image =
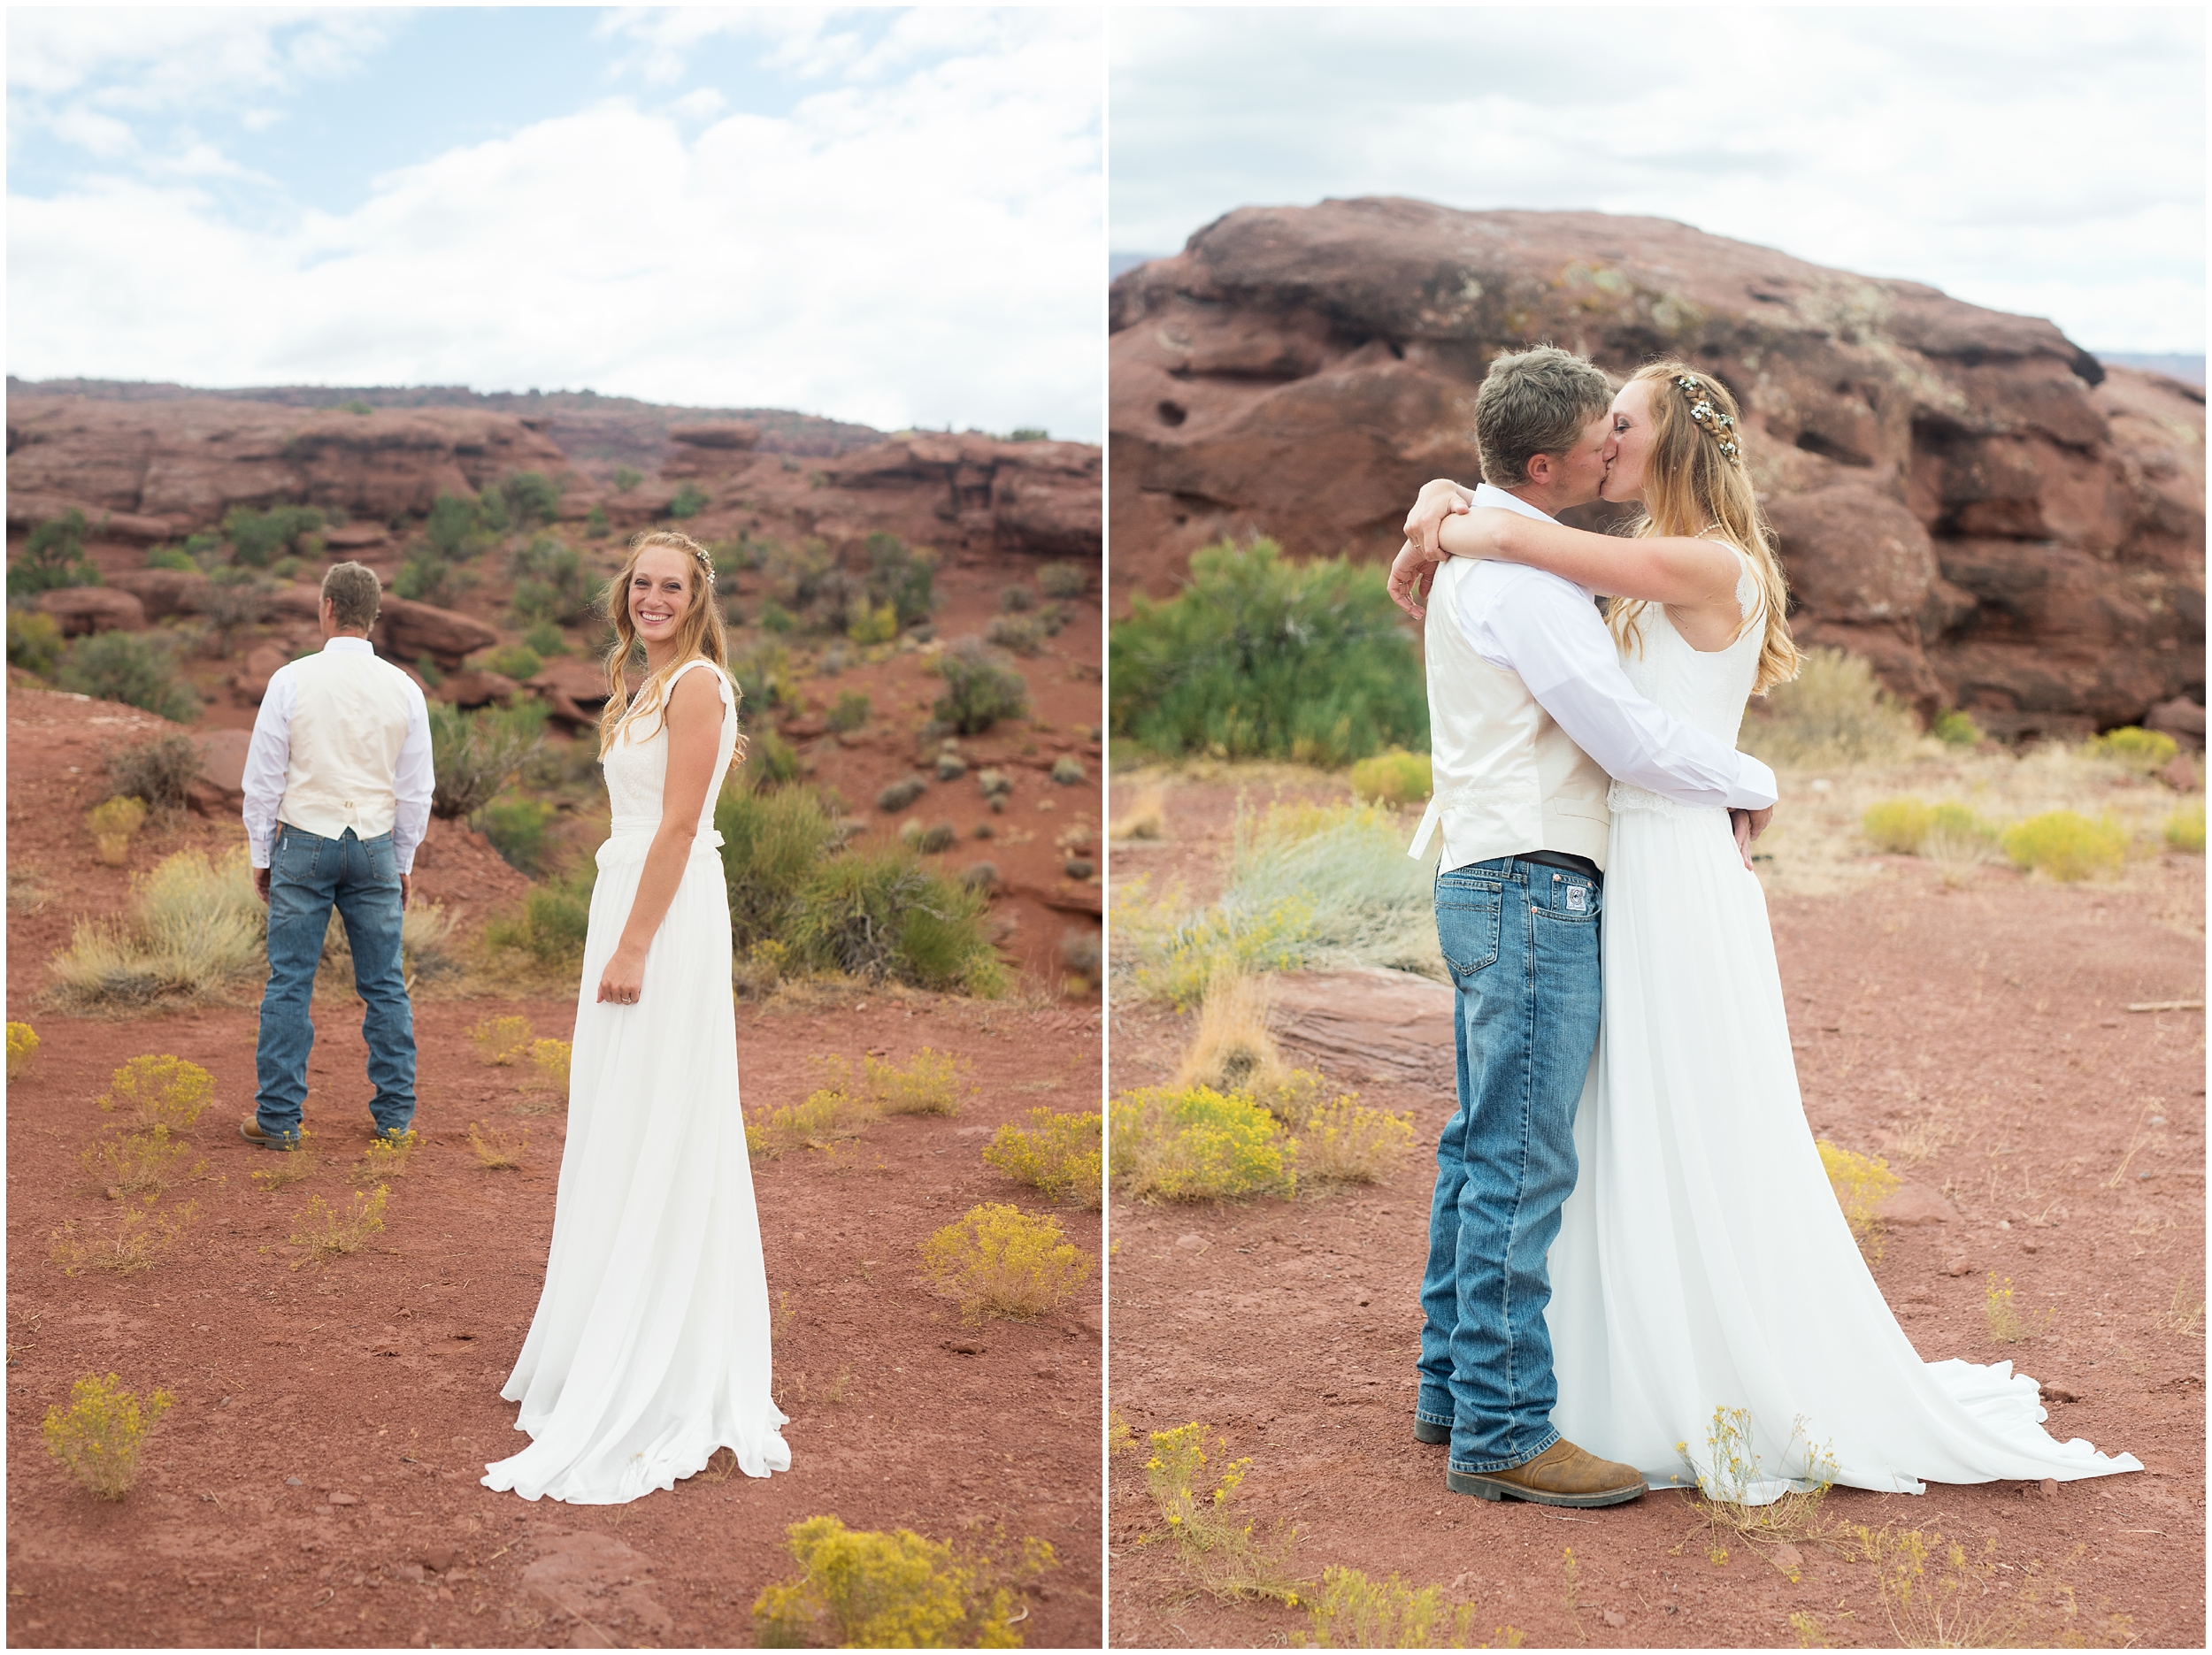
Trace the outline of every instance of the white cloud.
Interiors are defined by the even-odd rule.
[[[1100,432],[1102,225],[1097,34],[1059,25],[983,31],[987,50],[916,54],[918,69],[866,88],[829,84],[783,118],[732,113],[703,127],[616,99],[380,177],[357,211],[300,214],[273,227],[241,227],[200,185],[109,177],[48,200],[10,201],[10,370],[19,375],[173,379],[189,383],[466,383],[487,388],[581,387],[668,402],[792,407],[879,424],[1048,425],[1058,434],[1095,439]]]
[[[1127,251],[1171,251],[1194,229],[1236,205],[1402,194],[1465,208],[1588,209],[1671,218],[1825,264],[1931,282],[1976,303],[2017,309],[2032,296],[2080,342],[2108,349],[2203,348],[2203,47],[2201,13],[2185,9],[1667,8],[1634,11],[1474,7],[1417,11],[1117,11],[1111,23],[1112,244]]]

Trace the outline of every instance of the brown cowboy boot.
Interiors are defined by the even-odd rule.
[[[1448,1490],[1495,1501],[1508,1498],[1551,1506],[1592,1508],[1634,1500],[1647,1490],[1640,1474],[1627,1465],[1599,1460],[1562,1437],[1534,1459],[1507,1469],[1486,1473],[1469,1473],[1448,1469],[1447,1484]]]

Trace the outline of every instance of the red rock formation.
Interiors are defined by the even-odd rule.
[[[388,593],[382,597],[378,622],[369,636],[380,654],[410,663],[426,655],[444,670],[458,670],[466,655],[498,643],[499,633],[490,625],[449,609],[397,597]]]
[[[1660,354],[1680,355],[1729,383],[1746,408],[1747,450],[1796,591],[1800,641],[1854,648],[1923,709],[1958,703],[2004,734],[2136,722],[2155,703],[2203,697],[2204,408],[2201,390],[2132,370],[2106,371],[2046,321],[1980,310],[1916,283],[1868,280],[1662,220],[1587,213],[1460,212],[1407,200],[1373,199],[1233,212],[1194,236],[1182,255],[1137,267],[1113,284],[1110,327],[1115,593],[1171,593],[1193,549],[1221,536],[1269,533],[1298,555],[1391,555],[1411,495],[1431,476],[1476,477],[1469,407],[1492,357],[1545,340],[1583,352],[1617,373]]]
[[[49,591],[39,597],[36,606],[55,619],[63,636],[73,636],[117,630],[135,632],[146,629],[147,613],[144,605],[132,593],[106,586],[87,586]]]

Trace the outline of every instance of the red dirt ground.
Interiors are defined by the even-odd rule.
[[[2137,1454],[2147,1473],[2065,1485],[1935,1486],[1921,1498],[1836,1490],[1828,1513],[1851,1523],[1939,1530],[1976,1550],[1990,1540],[2009,1584],[2032,1559],[2077,1592],[2078,1614],[2033,1621],[2027,1641],[2119,1642],[2122,1614],[2139,1644],[2202,1648],[2205,1630],[2204,1343],[2164,1322],[2178,1287],[2190,1305],[2204,1299],[2205,1042],[2202,1011],[2130,1015],[2128,1003],[2202,997],[2203,862],[2168,855],[2114,885],[2055,886],[1993,869],[1955,893],[1907,859],[1853,897],[1777,898],[1771,906],[1810,1121],[1821,1137],[1889,1156],[1942,1218],[1892,1230],[1875,1275],[1924,1355],[2015,1363],[2076,1399],[2049,1402],[2053,1431]],[[1430,1086],[1333,1076],[1371,1104],[1414,1113],[1417,1146],[1387,1184],[1355,1197],[1179,1207],[1115,1204],[1110,1400],[1139,1434],[1204,1420],[1255,1463],[1243,1490],[1246,1516],[1295,1523],[1302,1574],[1336,1563],[1432,1585],[1478,1606],[1477,1636],[1509,1625],[1533,1644],[1794,1645],[1792,1613],[1810,1614],[1836,1644],[1894,1644],[1870,1566],[1810,1551],[1798,1584],[1739,1544],[1724,1566],[1708,1562],[1683,1494],[1655,1494],[1627,1507],[1571,1513],[1446,1495],[1441,1449],[1417,1446],[1409,1431],[1433,1140],[1449,1109],[1448,1069]],[[1271,1644],[1306,1634],[1304,1613],[1272,1605],[1223,1605],[1196,1595],[1164,1544],[1135,1458],[1117,1458],[1110,1513],[1113,1643],[1133,1646]],[[1235,788],[1219,782],[1171,793],[1168,843],[1116,855],[1116,877],[1181,874],[1202,895],[1219,862]],[[1110,1076],[1115,1091],[1164,1079],[1187,1035],[1187,1020],[1116,996]],[[2043,1331],[2018,1346],[1993,1340],[1983,1311],[1988,1272],[2008,1277]],[[1934,1107],[1962,1135],[1921,1163],[1907,1165],[1899,1135]],[[1572,1548],[1580,1584],[1571,1605],[1565,1549]]]
[[[1058,1555],[1021,1628],[1032,1646],[1096,1644],[1101,1622],[1098,1277],[1065,1310],[1025,1325],[993,1321],[975,1335],[918,1283],[918,1244],[980,1200],[1038,1202],[980,1163],[991,1129],[1034,1107],[1094,1108],[1101,1046],[1096,1008],[868,992],[800,992],[738,1010],[741,1069],[751,1115],[803,1098],[818,1054],[906,1056],[925,1044],[970,1060],[974,1094],[955,1118],[891,1117],[870,1126],[847,1167],[804,1153],[755,1167],[794,1471],[764,1482],[703,1475],[623,1508],[531,1505],[479,1486],[483,1463],[514,1450],[513,1407],[496,1396],[536,1303],[562,1144],[562,1113],[527,1070],[484,1067],[465,1031],[487,1015],[523,1015],[541,1036],[569,1034],[573,997],[418,1001],[422,1150],[392,1190],[385,1231],[354,1256],[294,1271],[290,1220],[312,1194],[342,1203],[371,1129],[353,1000],[320,997],[308,1113],[323,1165],[302,1184],[264,1194],[248,1176],[279,1162],[234,1135],[252,1100],[255,1011],[241,1006],[114,1022],[63,1018],[38,1008],[43,962],[77,916],[119,908],[127,877],[95,862],[79,820],[104,743],[139,739],[130,709],[12,693],[11,697],[9,862],[15,900],[8,937],[10,1018],[34,1023],[43,1043],[28,1071],[8,1089],[9,1641],[15,1645],[721,1644],[750,1642],[749,1605],[764,1585],[792,1572],[780,1544],[787,1524],[818,1513],[953,1539],[972,1522],[1049,1540]],[[163,1199],[198,1207],[179,1249],[144,1274],[65,1276],[49,1258],[50,1235],[66,1218],[100,1222],[116,1210],[87,1184],[77,1156],[107,1120],[93,1105],[114,1067],[138,1053],[176,1053],[212,1072],[216,1100],[191,1136],[208,1173]],[[81,1374],[115,1370],[136,1391],[166,1385],[180,1399],[152,1436],[136,1490],[116,1506],[86,1496],[42,1444],[39,1421]],[[460,834],[425,866],[425,895],[481,902],[511,872]],[[521,1171],[481,1169],[464,1140],[471,1120],[530,1134]],[[236,825],[188,820],[141,837],[134,867],[185,845],[235,842]],[[1062,1208],[1069,1239],[1097,1260],[1099,1216]]]

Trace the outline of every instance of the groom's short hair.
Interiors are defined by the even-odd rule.
[[[1539,454],[1562,455],[1574,447],[1591,421],[1609,409],[1614,392],[1609,378],[1590,361],[1548,344],[1519,353],[1499,356],[1492,364],[1475,397],[1475,425],[1484,480],[1494,487],[1511,487],[1527,484],[1529,462]]]
[[[380,610],[381,584],[374,571],[356,561],[336,564],[325,574],[320,595],[333,606],[334,624],[344,628],[365,631],[375,624]]]

